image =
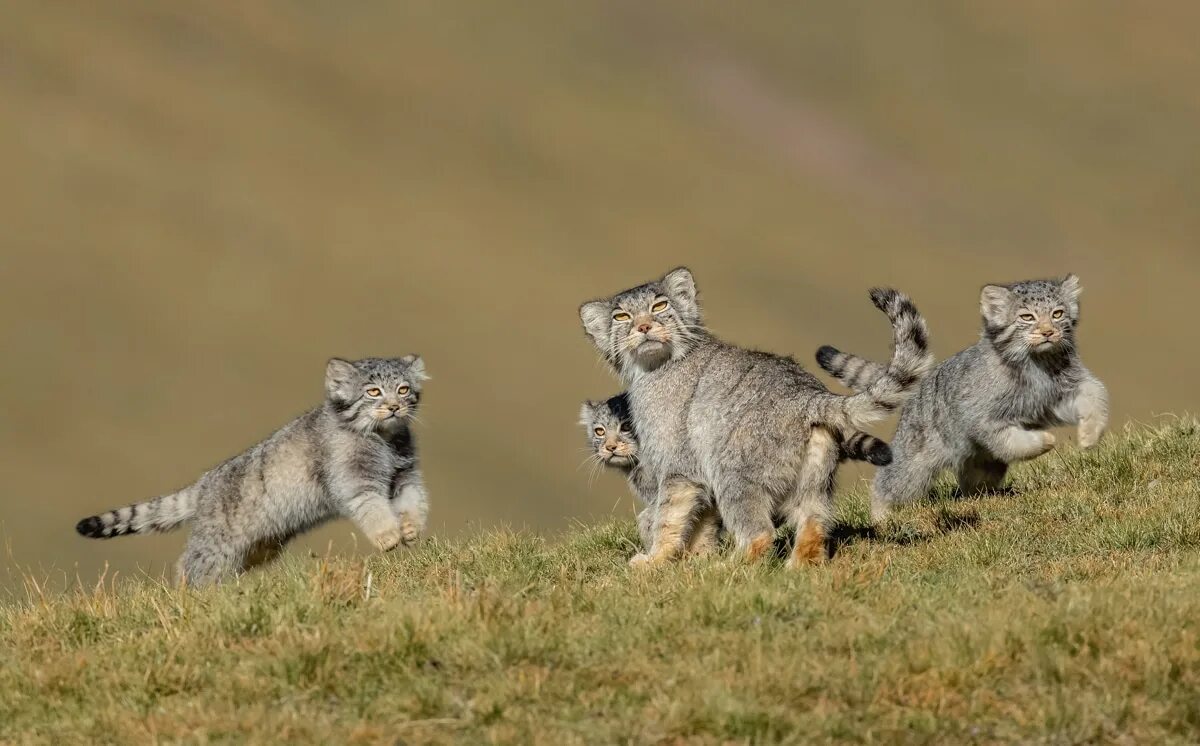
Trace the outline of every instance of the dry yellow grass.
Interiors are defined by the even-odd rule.
[[[576,529],[558,543],[524,532],[495,532],[463,541],[432,540],[411,551],[364,558],[292,558],[225,587],[193,594],[146,578],[30,597],[0,606],[0,741],[23,743],[285,742],[296,743],[948,743],[1194,743],[1200,736],[1200,638],[1192,622],[1200,611],[1200,428],[1187,421],[1110,438],[1095,452],[1062,451],[1015,471],[1015,495],[955,501],[943,485],[935,499],[904,511],[876,537],[865,528],[863,496],[857,491],[842,504],[838,552],[828,566],[792,573],[775,564],[747,566],[723,558],[684,562],[640,574],[626,567],[635,531],[626,523]]]

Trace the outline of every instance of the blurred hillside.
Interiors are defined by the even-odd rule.
[[[1062,2],[928,3],[914,9],[854,1],[801,6],[610,2],[496,4],[277,2],[16,2],[6,3],[0,28],[0,338],[7,357],[0,393],[0,527],[16,561],[94,573],[106,561],[126,570],[172,559],[183,536],[87,543],[71,531],[81,515],[177,488],[319,401],[326,357],[422,352],[432,373],[421,430],[437,533],[503,523],[549,530],[632,508],[622,482],[606,474],[589,487],[575,418],[580,400],[617,390],[578,331],[577,304],[686,263],[696,272],[713,327],[729,339],[809,359],[820,342],[883,356],[888,327],[865,297],[870,284],[889,283],[912,293],[929,318],[939,356],[972,343],[980,284],[1077,271],[1085,284],[1084,359],[1111,387],[1118,421],[1197,409],[1200,363],[1189,306],[1200,276],[1200,4]],[[352,528],[339,523],[305,544],[348,546]]]

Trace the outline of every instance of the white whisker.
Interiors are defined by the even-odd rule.
[[[595,461],[599,460],[599,456],[595,453],[592,453],[587,456],[580,463],[576,468],[576,471],[578,471],[586,465],[590,465]]]

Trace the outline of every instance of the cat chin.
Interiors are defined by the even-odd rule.
[[[638,367],[647,372],[655,370],[669,360],[671,356],[671,350],[668,344],[654,340],[645,340],[636,348],[632,354],[633,361]]]
[[[401,430],[408,417],[398,417],[394,416],[381,419],[375,421],[374,428],[377,432],[386,433],[394,433]]]
[[[1030,344],[1029,347],[1030,352],[1034,354],[1044,354],[1052,352],[1060,348],[1061,346],[1061,340],[1057,341],[1047,341],[1035,344]]]

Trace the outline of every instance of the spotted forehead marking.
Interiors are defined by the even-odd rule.
[[[1066,301],[1062,296],[1062,286],[1060,282],[1045,280],[1019,282],[1008,287],[1020,303],[1032,305],[1051,305],[1062,304]]]
[[[406,377],[411,367],[399,359],[369,358],[355,362],[355,367],[363,378],[376,381],[389,383],[403,380],[415,386],[419,381],[407,381]]]

